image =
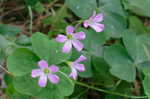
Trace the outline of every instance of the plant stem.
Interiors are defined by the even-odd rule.
[[[60,73],[66,77],[73,86],[74,86],[74,84],[72,80],[68,77],[69,76],[64,73],[65,72],[59,71],[59,73]]]
[[[29,13],[30,19],[29,31],[32,35],[33,22],[32,23],[33,19],[33,15],[31,6],[28,6]]]
[[[1,65],[0,64],[0,68],[6,72],[7,73],[11,75],[13,75],[8,71]]]
[[[77,95],[76,98],[79,98],[89,90],[89,88],[85,89],[84,91],[80,92],[81,93]]]
[[[75,81],[76,84],[81,86],[89,88],[97,91],[109,94],[120,96],[134,99],[149,98],[146,96],[131,96],[124,94],[116,92],[114,92],[102,89],[92,86],[85,84],[81,82]]]

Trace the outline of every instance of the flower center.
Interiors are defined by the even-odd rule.
[[[45,68],[44,71],[45,74],[49,74],[50,72],[51,71],[47,68]]]
[[[88,20],[89,25],[90,24],[93,24],[93,21],[92,20]]]
[[[72,64],[72,62],[68,61],[65,63],[69,66],[73,65]]]
[[[67,37],[68,39],[72,39],[72,35],[70,34],[68,34]]]

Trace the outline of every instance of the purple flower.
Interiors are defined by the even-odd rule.
[[[81,72],[85,71],[85,67],[84,64],[80,64],[79,62],[85,61],[87,58],[85,56],[81,55],[76,61],[72,62],[68,62],[68,64],[71,68],[71,72],[69,76],[75,80],[76,80],[78,74],[77,71]]]
[[[86,36],[84,32],[80,32],[74,33],[75,29],[73,26],[67,26],[66,31],[67,36],[66,34],[66,36],[64,35],[59,34],[56,38],[56,42],[57,41],[61,43],[64,43],[65,41],[64,47],[63,45],[62,52],[65,53],[69,53],[71,51],[72,47],[72,44],[76,49],[76,50],[80,52],[83,48],[85,46],[78,40],[82,40],[85,39]]]
[[[38,67],[39,65],[40,69],[36,69],[32,70],[32,74],[31,75],[33,78],[40,77],[39,80],[38,84],[40,85],[38,86],[45,87],[47,83],[47,79],[48,77],[49,81],[55,84],[57,84],[59,81],[60,80],[58,76],[55,74],[54,73],[59,71],[59,68],[57,66],[53,65],[52,64],[49,68],[48,65],[48,63],[46,61],[42,60],[38,62]]]
[[[98,23],[103,21],[103,19],[104,15],[102,13],[96,14],[96,12],[94,11],[92,16],[87,20],[84,21],[83,24],[85,28],[89,27],[90,26],[92,28],[97,32],[102,32],[104,29],[104,24],[102,24]]]

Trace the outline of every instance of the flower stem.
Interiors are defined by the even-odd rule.
[[[33,22],[31,21],[33,21],[33,17],[32,10],[31,6],[28,6],[29,13],[30,19],[29,31],[32,35]]]
[[[89,88],[97,91],[109,94],[120,96],[128,98],[136,99],[147,98],[149,97],[146,96],[131,96],[124,94],[116,92],[114,92],[102,89],[92,86],[86,84],[81,82],[75,81],[76,84],[81,86]]]
[[[65,72],[59,71],[59,73],[60,73],[66,77],[73,86],[74,86],[74,82],[68,77],[69,76],[64,73]]]

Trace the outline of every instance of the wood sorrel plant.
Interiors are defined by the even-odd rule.
[[[49,37],[43,33],[37,32],[31,35],[31,46],[25,47],[15,45],[17,49],[11,53],[8,57],[7,61],[7,65],[8,71],[4,70],[13,77],[13,87],[14,93],[22,97],[25,96],[25,99],[35,98],[40,99],[70,99],[74,98],[81,99],[79,98],[88,99],[84,96],[89,96],[93,93],[100,94],[98,98],[107,99],[120,99],[127,98],[131,99],[138,98],[142,98],[147,99],[150,94],[150,77],[149,75],[150,71],[149,67],[150,63],[149,45],[150,39],[146,34],[147,32],[150,33],[149,31],[136,16],[132,16],[124,9],[125,8],[139,15],[143,15],[149,18],[148,12],[140,13],[143,11],[143,7],[138,3],[133,4],[133,1],[137,2],[138,0],[95,0],[64,0],[66,1],[66,5],[57,5],[55,6],[62,6],[61,10],[57,12],[51,13],[53,18],[42,20],[47,24],[51,24],[46,22],[49,19],[52,25],[51,29],[52,33],[56,31],[54,27],[62,24],[66,26],[57,31],[56,35],[49,35],[53,37]],[[66,6],[67,5],[81,20],[78,21],[71,24],[69,19],[67,24],[56,18],[61,16],[60,20],[65,17]],[[30,24],[29,28],[32,34],[33,23],[34,18],[32,12],[32,5],[28,6],[30,18]],[[4,48],[12,43],[9,42],[9,44],[3,44]],[[57,2],[57,0],[54,0],[50,5],[50,6]],[[37,6],[42,8],[39,2],[36,6]],[[140,11],[134,11],[137,9],[140,9]],[[60,21],[56,22],[55,18]],[[49,9],[44,13],[48,13]],[[144,31],[144,35],[140,33]],[[106,94],[97,93],[99,92],[105,93]],[[0,35],[0,39],[4,39],[1,37]],[[89,95],[85,95],[86,92]],[[60,31],[65,31],[64,33]],[[31,1],[26,3],[33,2]],[[122,6],[124,4],[124,8]],[[64,14],[64,16],[60,15]],[[35,10],[39,11],[38,9]]]
[[[82,31],[78,32],[73,32],[77,30],[72,26],[67,26],[66,29],[66,36],[59,33],[56,39],[49,40],[49,38],[45,35],[41,33],[36,33],[31,37],[32,45],[32,49],[22,48],[20,48],[13,52],[8,58],[8,70],[13,74],[15,78],[14,79],[15,88],[18,92],[23,93],[29,95],[33,95],[33,96],[39,93],[39,96],[43,94],[44,91],[49,91],[49,90],[53,91],[54,86],[56,91],[58,92],[54,94],[58,94],[62,96],[60,97],[71,95],[74,89],[74,81],[69,78],[70,77],[74,79],[75,80],[77,79],[78,71],[82,72],[86,71],[87,66],[79,62],[85,61],[87,60],[86,56],[82,55],[77,59],[73,62],[69,60],[68,60],[71,54],[72,44],[79,53],[83,50],[84,46],[79,40],[84,40],[86,37],[86,33]],[[98,15],[94,17],[91,23],[89,23],[96,31],[103,30],[104,26],[94,22],[98,22],[103,20],[103,17],[100,16],[103,14],[98,14]],[[62,68],[61,63],[67,63],[68,66],[63,67]],[[66,43],[62,46],[61,42],[62,43],[65,43],[64,42]],[[35,78],[39,77],[39,80]],[[50,82],[46,81],[49,80]],[[26,85],[26,88],[22,88],[25,87]],[[62,91],[59,90],[64,90]]]

